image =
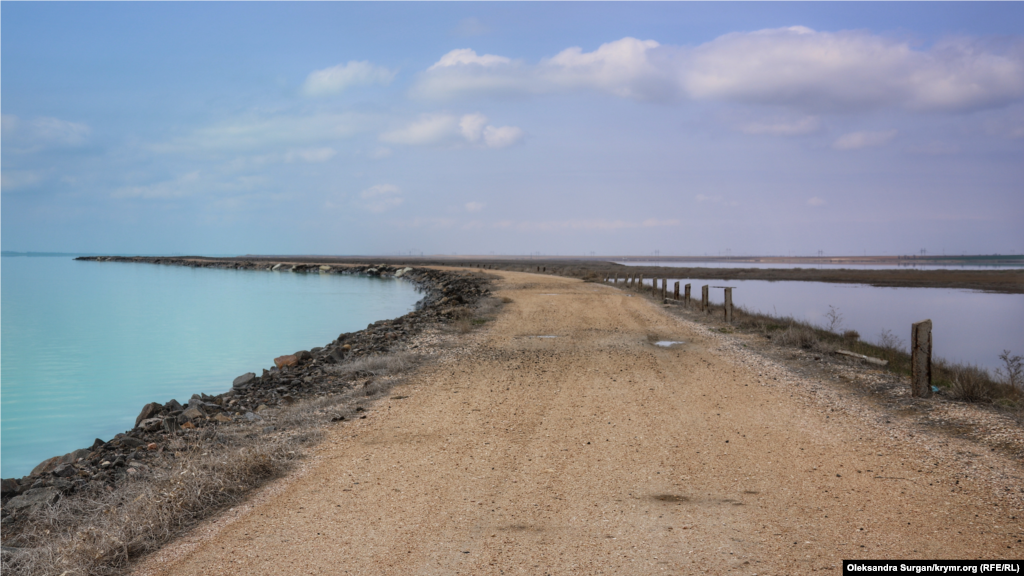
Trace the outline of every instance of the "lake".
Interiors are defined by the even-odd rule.
[[[24,476],[43,459],[91,445],[95,437],[108,440],[115,434],[130,429],[145,402],[186,401],[193,393],[217,394],[228,390],[235,376],[273,366],[273,357],[327,344],[343,332],[356,331],[377,320],[399,317],[412,310],[420,295],[410,281],[369,277],[211,269],[105,262],[79,262],[67,257],[0,257],[2,308],[0,323],[0,477]]]
[[[709,297],[712,303],[721,304],[724,300],[723,286],[733,286],[733,303],[748,310],[778,316],[788,316],[820,326],[828,326],[829,305],[834,306],[842,316],[842,330],[857,330],[863,340],[877,343],[883,330],[890,330],[909,347],[911,323],[927,319],[933,320],[933,355],[950,360],[974,364],[992,370],[1003,365],[997,356],[1005,349],[1024,356],[1024,294],[1001,294],[942,288],[893,288],[864,285],[789,281],[684,279],[669,279],[668,289],[671,294],[674,281],[680,281],[680,295],[686,283],[691,283],[691,298],[700,299],[700,287],[706,284],[710,286]]]

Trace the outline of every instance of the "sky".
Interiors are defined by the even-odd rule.
[[[281,254],[806,255],[1023,253],[1024,243],[1024,3],[786,3],[430,3],[177,3],[4,2],[0,3],[0,244],[4,250],[146,254]]]

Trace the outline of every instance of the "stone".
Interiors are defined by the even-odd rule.
[[[5,497],[17,494],[20,490],[20,486],[17,480],[13,478],[9,478],[0,480],[0,494]]]
[[[102,447],[105,443],[104,441],[98,438],[96,438],[91,448],[93,450],[95,450]]]
[[[147,443],[143,441],[132,437],[124,437],[119,440],[121,445],[132,449],[137,448],[146,444]]]
[[[137,425],[137,429],[138,428],[146,432],[155,432],[159,430],[163,427],[163,423],[164,419],[159,417],[149,418],[144,420]]]
[[[38,465],[30,472],[30,476],[39,476],[50,473],[54,469],[60,464],[60,458],[62,457],[56,456],[45,460]]]
[[[156,443],[151,443],[147,444],[147,449],[151,451],[154,451],[158,449],[158,444]]]
[[[274,361],[276,367],[281,368],[297,365],[298,359],[293,355],[285,355],[275,358]]]
[[[174,411],[178,411],[183,410],[183,406],[175,399],[172,399],[166,403],[164,407],[168,410],[173,412]]]
[[[283,263],[279,263],[272,267],[271,271],[279,271],[284,265]]]
[[[331,269],[331,267],[326,265],[323,265],[319,266],[319,271],[322,272],[329,272]]]
[[[190,421],[188,421],[180,425],[181,429],[194,429],[195,425]]]
[[[52,472],[55,477],[65,478],[76,475],[77,471],[73,465],[64,463],[56,467]]]
[[[173,433],[178,431],[181,429],[176,417],[166,417],[163,421],[164,430],[169,433]]]
[[[183,424],[195,419],[205,417],[205,413],[198,407],[201,405],[191,405],[178,416],[178,421]]]
[[[212,418],[213,421],[224,423],[231,422],[232,420],[230,417],[222,413],[219,413]]]
[[[135,426],[138,427],[141,421],[145,420],[153,416],[164,407],[160,403],[152,402],[145,405],[136,419]]]
[[[258,413],[268,410],[269,410],[269,406],[265,404],[261,404],[254,410]]]
[[[37,488],[28,490],[24,493],[11,499],[3,508],[11,513],[32,508],[53,505],[59,498],[60,492],[57,488],[51,487]]]
[[[309,351],[301,350],[292,355],[295,356],[299,362],[303,362],[311,359],[312,355]]]
[[[255,373],[250,372],[242,375],[234,379],[233,382],[232,387],[236,389],[241,389],[247,387],[254,381],[256,377]]]
[[[244,416],[246,420],[251,422],[253,421],[262,420],[262,417],[252,412],[246,412]]]

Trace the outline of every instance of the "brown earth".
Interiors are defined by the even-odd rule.
[[[604,285],[550,276],[498,271],[497,295],[513,299],[496,321],[467,337],[464,351],[421,369],[360,421],[338,425],[301,473],[276,483],[250,505],[226,513],[145,562],[137,572],[161,574],[776,574],[839,573],[841,560],[855,558],[1018,558],[1024,555],[1020,499],[1021,462],[997,453],[970,453],[969,461],[956,458],[966,443],[909,441],[855,412],[826,407],[778,365],[746,359],[705,328],[667,313],[651,301]],[[654,344],[659,339],[685,342],[665,349]],[[990,479],[1010,479],[1005,487]]]

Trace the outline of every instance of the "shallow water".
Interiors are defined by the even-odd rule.
[[[960,264],[954,265],[926,265],[904,264],[887,265],[883,264],[825,264],[761,263],[722,261],[699,261],[689,262],[667,261],[614,261],[614,263],[629,266],[685,267],[694,268],[743,268],[766,269],[839,269],[862,270],[889,270],[900,269],[923,270],[989,270],[1018,269],[1024,267],[1024,264],[999,264],[977,265]]]
[[[357,331],[373,321],[400,316],[411,310],[419,296],[411,282],[363,277],[206,269],[106,262],[77,262],[69,258],[3,257],[0,378],[1,476],[22,476],[43,459],[89,445],[96,436],[105,440],[132,427],[140,408],[149,401],[186,400],[194,393],[217,394],[229,389],[234,376],[272,366],[274,357],[326,344],[343,332]]]
[[[840,284],[796,281],[669,279],[668,290],[672,294],[674,281],[679,281],[681,298],[686,283],[691,283],[691,298],[700,301],[701,286],[709,284],[709,300],[716,305],[724,302],[724,286],[733,287],[733,304],[748,310],[776,316],[789,316],[819,326],[828,326],[829,306],[833,306],[841,316],[840,330],[856,330],[864,340],[877,343],[883,330],[889,330],[909,346],[911,324],[926,319],[933,320],[933,354],[937,357],[974,364],[992,370],[1003,365],[997,356],[1005,349],[1024,356],[1024,294],[1000,294],[941,288],[887,288],[856,284]]]

